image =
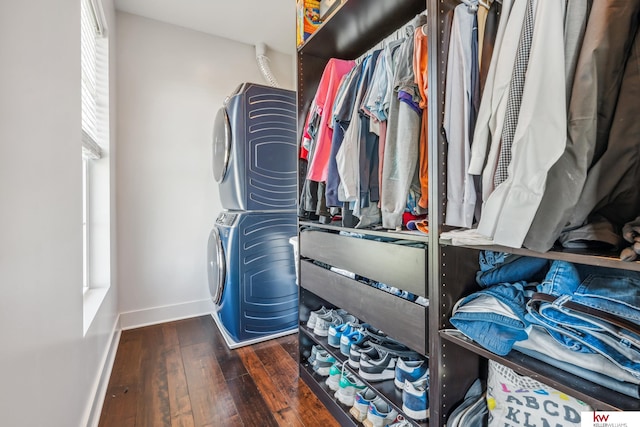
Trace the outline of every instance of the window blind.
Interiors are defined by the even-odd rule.
[[[92,159],[99,159],[102,155],[99,143],[98,110],[97,102],[98,96],[97,74],[98,70],[98,39],[105,36],[104,20],[99,1],[81,0],[81,92],[82,114],[82,153],[84,157]]]

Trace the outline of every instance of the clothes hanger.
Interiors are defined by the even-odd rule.
[[[478,4],[481,6],[482,6],[487,9],[489,9],[491,5],[491,1],[489,0],[478,0]]]
[[[478,3],[471,0],[459,0],[463,3],[468,6],[469,10],[474,12],[477,11],[478,7]]]

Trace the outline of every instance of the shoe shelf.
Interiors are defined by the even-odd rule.
[[[316,265],[308,260],[300,260],[301,287],[311,292],[329,303],[344,309],[364,322],[368,323],[383,331],[389,336],[421,354],[425,355],[427,351],[427,330],[425,326],[428,312],[427,307],[421,305],[391,294]]]
[[[450,241],[441,239],[440,245],[479,250],[488,250],[511,253],[518,255],[549,259],[550,260],[560,260],[574,263],[626,270],[635,271],[640,271],[640,262],[636,261],[632,262],[627,262],[619,260],[619,252],[606,251],[608,252],[584,249],[570,249],[559,247],[554,247],[550,251],[542,253],[523,248],[514,248],[497,245],[466,245],[456,246],[452,245]]]
[[[517,351],[513,351],[505,356],[499,356],[485,349],[455,329],[447,329],[439,332],[441,338],[486,359],[494,360],[512,369],[518,373],[535,379],[571,396],[581,400],[597,410],[612,411],[640,411],[640,400],[630,397],[576,376],[538,360],[527,356]]]
[[[343,355],[340,350],[329,345],[327,338],[315,335],[306,325],[306,323],[301,323],[299,330],[308,338],[313,342],[321,346],[338,361],[344,364],[345,368],[355,375],[368,387],[373,390],[386,401],[394,407],[402,415],[415,426],[428,426],[428,422],[417,422],[408,417],[402,410],[402,391],[395,386],[393,379],[376,382],[371,382],[360,377],[358,371],[346,362],[350,359]],[[325,383],[326,378],[315,373],[311,367],[306,364],[315,379],[321,382],[323,387],[325,387],[333,400],[333,391],[328,388]],[[342,409],[346,408],[346,413],[350,409],[338,402],[336,402]]]

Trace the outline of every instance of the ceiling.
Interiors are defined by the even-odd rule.
[[[115,0],[117,10],[134,14],[171,24],[230,39],[252,45],[263,43],[270,49],[289,54],[293,54],[295,50],[295,0],[269,0],[265,1],[251,0]],[[265,6],[260,8],[256,5]]]

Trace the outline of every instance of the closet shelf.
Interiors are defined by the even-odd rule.
[[[404,240],[411,240],[428,244],[429,235],[418,231],[404,230],[400,231],[388,230],[360,229],[351,228],[342,226],[339,221],[335,221],[331,224],[323,224],[311,221],[299,221],[300,227],[305,227],[321,229],[340,232],[340,231],[344,231],[373,236],[377,236],[387,238],[392,238]]]
[[[440,244],[443,246],[466,248],[480,250],[488,250],[506,252],[519,255],[542,258],[553,260],[560,260],[574,263],[626,270],[635,271],[640,271],[640,262],[630,262],[620,261],[618,252],[600,252],[593,250],[577,249],[553,248],[549,251],[543,253],[534,251],[524,248],[514,248],[497,245],[452,245],[449,240],[440,239]]]
[[[355,59],[374,45],[395,31],[398,27],[398,22],[408,22],[416,15],[425,10],[425,0],[343,0],[342,5],[338,7],[298,49],[297,53],[325,58],[334,57],[344,59]]]
[[[620,411],[640,411],[640,400],[621,394],[610,389],[578,377],[533,358],[527,356],[517,351],[512,351],[506,356],[499,356],[483,348],[457,330],[440,330],[440,335],[443,339],[470,351],[485,358],[493,360],[514,370],[519,374],[527,376],[544,383],[562,392],[581,400],[597,410]]]

